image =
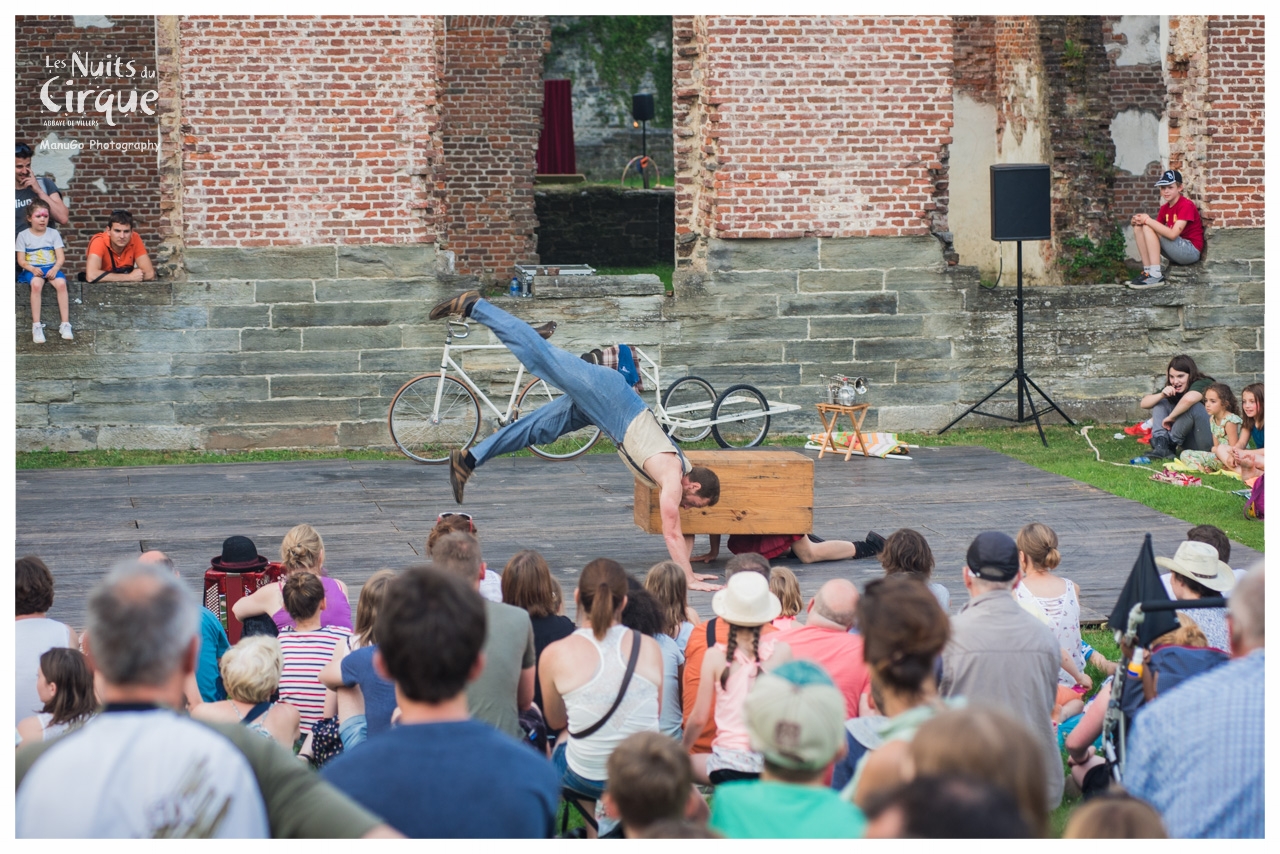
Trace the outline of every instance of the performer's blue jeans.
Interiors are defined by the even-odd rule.
[[[589,363],[547,342],[523,321],[481,298],[472,306],[470,318],[488,327],[531,373],[564,393],[563,397],[501,428],[471,449],[477,466],[494,457],[520,450],[530,444],[547,444],[569,432],[594,424],[619,446],[630,423],[648,407],[617,370]]]

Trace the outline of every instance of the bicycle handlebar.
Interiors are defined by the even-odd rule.
[[[456,338],[466,338],[469,334],[469,323],[451,319],[447,321],[449,336]]]

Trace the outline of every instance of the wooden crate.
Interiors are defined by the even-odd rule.
[[[714,506],[703,508],[685,508],[681,510],[682,529],[685,534],[799,534],[812,532],[814,467],[813,459],[797,452],[776,450],[716,450],[712,451],[688,451],[686,455],[692,463],[712,468],[720,478],[721,500]],[[648,487],[637,480],[635,484],[634,522],[648,533],[658,534],[662,532],[659,510],[659,490]]]

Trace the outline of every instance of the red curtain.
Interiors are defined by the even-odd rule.
[[[576,168],[570,80],[544,80],[543,124],[536,157],[538,174],[575,174]]]

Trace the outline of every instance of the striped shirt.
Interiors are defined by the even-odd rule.
[[[337,644],[350,635],[349,631],[340,627],[327,627],[312,631],[284,631],[278,637],[283,659],[283,668],[279,686],[280,700],[297,708],[300,714],[300,729],[303,734],[309,733],[313,725],[323,717],[325,688],[318,678],[319,673],[332,657]]]

